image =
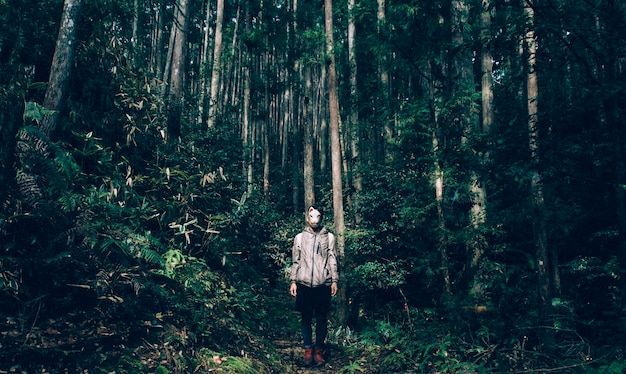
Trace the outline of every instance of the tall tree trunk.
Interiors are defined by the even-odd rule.
[[[356,44],[355,5],[355,0],[348,0],[348,53],[350,92],[350,114],[346,131],[350,140],[350,177],[353,190],[351,198],[352,207],[354,212],[354,222],[358,225],[361,221],[361,217],[359,211],[359,197],[362,191],[362,179],[360,153],[360,133],[359,120],[358,99],[357,72]]]
[[[247,193],[250,195],[253,189],[253,155],[252,151],[254,138],[253,135],[252,123],[250,119],[251,85],[250,68],[246,62],[243,74],[244,83],[243,114],[243,126],[242,137],[244,152],[244,168],[243,172],[247,187]]]
[[[76,30],[81,4],[81,0],[65,0],[62,19],[52,63],[50,75],[43,105],[47,109],[53,111],[51,115],[45,116],[40,125],[40,128],[46,137],[50,137],[53,131],[57,128],[60,112],[65,102],[69,80],[74,60],[74,55],[76,44]]]
[[[273,108],[273,101],[270,95],[270,81],[269,77],[276,75],[271,72],[273,65],[272,47],[270,46],[269,39],[268,27],[265,23],[265,1],[261,1],[259,14],[260,28],[265,31],[263,41],[265,46],[261,57],[260,66],[260,72],[261,78],[264,83],[264,107],[259,112],[265,112],[265,115],[257,115],[261,122],[261,133],[260,135],[263,146],[263,169],[263,193],[265,201],[269,202],[270,182],[270,149],[269,134],[271,125],[275,116]]]
[[[53,172],[53,168],[49,165],[49,147],[53,134],[57,129],[62,109],[66,99],[69,80],[74,62],[74,54],[76,46],[76,31],[81,5],[81,0],[65,0],[64,7],[49,78],[43,104],[45,112],[39,123],[39,132],[28,131],[24,127],[18,132],[16,144],[17,172],[17,184],[26,206],[31,209],[34,213],[41,214],[44,207],[50,205],[45,196],[48,191],[47,181],[56,176],[47,176],[42,174]]]
[[[188,0],[179,0],[172,27],[174,36],[173,43],[170,47],[172,51],[170,64],[169,91],[167,103],[168,111],[167,134],[170,141],[178,139],[181,133],[181,124],[183,112],[184,96],[185,57],[186,53],[188,17],[189,8],[188,5]]]
[[[173,23],[170,29],[170,33],[167,46],[167,55],[164,63],[162,81],[169,83],[171,75],[172,64],[174,51],[175,47],[174,45],[176,38],[177,33],[179,28],[177,24],[177,16],[179,12],[179,7],[178,5],[174,8]],[[169,86],[165,86],[165,98],[169,93]]]
[[[475,230],[474,237],[471,243],[470,268],[473,281],[470,291],[470,296],[477,302],[485,301],[485,292],[484,282],[485,276],[482,258],[489,245],[486,238],[481,229],[487,223],[487,201],[486,186],[480,171],[473,170],[471,178],[470,191],[472,202],[472,206],[470,210],[470,223]],[[482,118],[480,126],[476,130],[484,134],[488,133],[493,121],[492,57],[490,48],[491,44],[491,17],[490,0],[483,0],[480,12],[480,39],[481,47],[480,51],[481,71],[481,110]],[[490,149],[484,149],[479,154],[478,165],[486,165],[488,154]]]
[[[269,138],[270,140],[270,123],[267,121],[263,121],[263,130],[262,134],[263,140],[263,193],[265,202],[269,202],[270,196],[270,182],[271,160],[270,155],[271,151]]]
[[[378,66],[380,93],[380,101],[378,107],[379,119],[382,123],[382,135],[381,139],[383,142],[381,149],[386,161],[391,161],[393,157],[389,147],[394,136],[394,132],[391,119],[389,115],[390,107],[390,95],[391,95],[389,75],[387,68],[388,62],[388,58],[387,54],[383,52],[379,57]],[[385,0],[377,0],[377,29],[379,34],[383,34],[386,21],[386,7]]]
[[[213,57],[211,74],[210,95],[208,113],[208,127],[211,128],[214,126],[215,118],[217,111],[218,102],[217,98],[218,94],[222,66],[221,59],[223,47],[223,26],[224,4],[224,0],[217,0],[216,20],[214,38],[215,36],[214,42]]]
[[[302,125],[303,131],[303,181],[304,201],[305,209],[309,206],[315,203],[315,171],[314,173],[315,139],[314,128],[315,126],[311,100],[312,92],[312,70],[310,66],[305,66],[304,71],[305,90],[306,95],[303,99],[303,105],[304,121]]]
[[[315,80],[318,82],[317,87],[314,91],[315,103],[315,108],[314,113],[315,123],[319,125],[316,127],[318,143],[317,147],[319,158],[319,167],[323,180],[328,174],[328,163],[329,145],[328,141],[329,125],[326,114],[328,110],[327,101],[323,92],[327,92],[327,87],[328,75],[326,64],[321,64],[319,71],[320,76]]]
[[[340,139],[340,117],[336,73],[334,49],[333,24],[333,7],[332,0],[325,0],[324,4],[325,12],[325,27],[328,70],[327,77],[328,82],[329,104],[331,147],[332,180],[333,192],[333,203],[335,230],[337,239],[336,246],[340,269],[344,269],[345,260],[344,225],[343,195],[342,182],[342,167]],[[338,324],[344,327],[347,321],[348,313],[347,295],[345,287],[341,287],[338,296]]]
[[[305,210],[300,208],[300,189],[301,183],[299,170],[300,166],[299,158],[301,141],[301,137],[300,126],[302,114],[301,101],[301,94],[299,80],[302,68],[296,56],[296,43],[299,30],[298,23],[298,0],[293,0],[291,4],[291,30],[289,44],[289,51],[292,68],[291,76],[289,81],[290,85],[290,134],[293,140],[291,152],[292,156],[291,169],[292,203],[295,213]]]
[[[440,257],[440,267],[442,274],[444,289],[447,294],[451,294],[451,281],[449,273],[448,238],[444,208],[443,192],[444,188],[444,171],[441,165],[439,144],[440,144],[438,133],[438,109],[436,105],[436,88],[433,71],[434,62],[430,62],[428,67],[430,76],[428,90],[429,94],[431,131],[433,166],[433,175],[438,224],[437,250]]]
[[[304,135],[303,166],[303,180],[304,202],[305,208],[315,203],[315,181],[314,160],[313,133],[312,129],[313,125],[309,120],[304,123]]]
[[[252,59],[250,50],[247,47],[243,53],[243,63],[242,67],[243,89],[242,129],[241,133],[243,146],[243,177],[246,182],[248,196],[253,192],[253,177],[254,171],[253,166],[253,154],[252,152],[254,139],[252,125],[250,109],[251,105],[251,69]],[[250,34],[250,7],[248,2],[245,7],[245,26],[246,34]]]
[[[207,93],[210,89],[208,85],[207,70],[211,61],[209,61],[209,54],[208,52],[210,43],[210,39],[212,32],[210,27],[211,11],[211,0],[206,0],[203,40],[201,52],[200,70],[201,80],[200,94],[198,114],[198,122],[201,123],[205,120],[205,109]],[[210,91],[209,96],[210,98]]]
[[[226,107],[236,108],[241,97],[240,91],[241,89],[242,72],[241,67],[244,53],[244,49],[239,47],[239,35],[240,25],[246,22],[241,20],[242,14],[241,8],[243,0],[238,0],[232,39],[229,57],[225,63],[227,67],[223,70],[229,72],[229,79],[227,79],[227,85],[225,86],[220,104],[217,108]],[[230,117],[235,121],[240,121],[240,114],[236,111],[231,111]]]
[[[132,63],[135,68],[137,67],[138,47],[138,33],[140,18],[140,13],[139,0],[133,0],[133,15],[132,36],[131,40],[132,52]]]
[[[492,40],[491,25],[491,0],[482,0],[481,19],[480,24],[481,28],[480,32],[481,44],[481,102],[482,124],[482,132],[489,133],[493,124],[494,117],[493,102],[493,57],[491,51]]]
[[[155,3],[151,1],[151,5],[153,9],[152,13],[151,24],[152,28],[151,39],[150,71],[154,73],[158,77],[163,77],[163,55],[164,57],[163,48],[163,7],[160,1]]]
[[[550,320],[552,301],[552,279],[550,275],[550,265],[551,261],[547,238],[544,189],[542,174],[540,170],[541,165],[539,144],[540,138],[538,115],[539,93],[536,67],[537,59],[537,52],[536,37],[534,27],[534,10],[531,4],[525,2],[525,10],[529,26],[525,36],[525,50],[527,57],[526,93],[527,103],[529,146],[531,161],[531,183],[530,187],[532,202],[533,239],[536,253],[536,264],[538,279],[539,312],[540,336],[543,343],[549,348],[551,331],[544,326],[551,326]]]

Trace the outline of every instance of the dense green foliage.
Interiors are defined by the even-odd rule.
[[[523,93],[525,70],[517,51],[527,23],[519,4],[505,1],[494,2],[493,37],[495,123],[489,132],[468,131],[459,118],[479,112],[479,94],[475,87],[459,87],[447,64],[465,49],[478,52],[478,22],[467,23],[472,40],[459,49],[450,42],[450,1],[389,1],[386,24],[377,33],[375,1],[357,1],[358,106],[365,161],[359,167],[364,181],[357,205],[347,205],[346,262],[340,279],[350,298],[348,326],[332,325],[329,340],[336,354],[336,372],[528,372],[541,371],[622,373],[626,336],[624,271],[626,267],[626,127],[626,78],[624,67],[626,7],[618,1],[540,1],[535,19],[540,43],[541,165],[531,163]],[[150,30],[145,30],[137,49],[131,46],[132,1],[84,1],[75,63],[63,119],[52,140],[46,172],[46,214],[33,214],[24,203],[15,168],[15,141],[18,131],[35,132],[46,111],[42,105],[61,12],[60,1],[0,1],[0,192],[0,373],[15,368],[88,369],[90,373],[174,373],[219,371],[229,373],[284,372],[289,366],[272,341],[285,332],[298,346],[296,314],[291,315],[286,280],[292,238],[302,228],[300,209],[291,200],[298,155],[282,164],[277,130],[271,128],[271,192],[264,197],[260,174],[249,187],[244,170],[246,153],[238,122],[241,105],[235,99],[213,129],[198,121],[200,94],[189,87],[179,139],[167,139],[166,81],[148,66]],[[291,68],[294,58],[316,67],[325,61],[315,52],[320,46],[318,3],[302,3],[301,31],[294,55],[288,53],[287,6],[279,0],[263,8],[264,22],[252,23],[237,48],[259,55],[272,50],[281,58],[272,69]],[[549,246],[555,263],[555,283],[549,327],[539,317],[530,179],[536,165],[544,177]],[[279,96],[291,83],[265,71],[252,78],[254,118],[268,117],[262,94]],[[488,220],[478,228],[469,222],[474,172],[488,190]],[[344,4],[335,1],[340,76],[347,77]],[[225,40],[233,43],[238,6],[260,15],[257,2],[231,2],[226,8]],[[386,98],[377,86],[379,55],[393,56],[386,67],[393,77],[394,94]],[[202,3],[193,3],[189,56],[202,45]],[[434,164],[446,174],[442,205],[446,227],[441,226],[434,194]],[[329,175],[320,175],[320,204],[332,209]],[[381,145],[381,123],[394,122],[396,136]],[[472,248],[485,245],[479,268],[471,269]],[[207,73],[190,57],[187,80]],[[171,1],[151,4],[164,10],[165,23],[171,23]],[[345,78],[340,78],[342,103],[351,99]],[[147,28],[151,8],[147,5],[139,23]],[[438,99],[430,100],[429,83],[437,87]],[[451,289],[446,291],[443,270],[450,272]],[[443,264],[439,248],[444,241],[448,264]],[[480,6],[469,1],[474,20]],[[281,141],[299,141],[295,132]],[[441,142],[433,150],[433,133]]]

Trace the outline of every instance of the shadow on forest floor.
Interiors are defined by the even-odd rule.
[[[11,373],[108,373],[204,373],[209,372],[240,373],[226,365],[216,366],[211,355],[200,358],[203,350],[212,345],[210,340],[199,341],[194,338],[188,321],[177,319],[157,324],[151,321],[113,319],[101,310],[85,308],[68,314],[51,318],[42,313],[31,319],[19,318],[0,311],[0,374]],[[265,325],[271,327],[261,337],[247,331],[238,331],[250,345],[241,349],[247,352],[258,352],[247,357],[249,365],[247,372],[256,372],[254,368],[261,368],[258,372],[265,373],[320,374],[325,373],[356,372],[344,369],[351,365],[350,350],[333,343],[329,344],[325,352],[326,363],[322,366],[307,367],[303,366],[303,350],[299,329],[300,315],[293,310],[293,300],[285,289],[271,291],[263,297],[263,308],[268,320]],[[372,373],[378,371],[363,365],[356,370],[360,373]],[[231,363],[242,358],[222,353]]]
[[[351,358],[346,352],[345,348],[332,343],[328,343],[325,352],[324,356],[326,363],[321,366],[312,366],[308,367],[303,365],[304,351],[302,345],[302,339],[299,331],[300,321],[300,313],[293,311],[294,299],[287,293],[286,288],[283,290],[278,290],[270,297],[268,311],[274,327],[270,337],[271,342],[278,355],[285,364],[285,373],[294,374],[305,374],[312,373],[319,374],[324,373],[326,374],[337,373],[350,364]],[[363,367],[357,372],[364,373],[372,372]]]

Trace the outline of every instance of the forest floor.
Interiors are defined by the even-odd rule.
[[[360,373],[369,373],[380,372],[372,366],[364,364],[365,360],[360,359],[363,353],[356,349],[349,349],[334,343],[328,343],[324,352],[325,364],[318,366],[314,365],[310,366],[305,366],[303,362],[304,356],[304,351],[301,340],[300,333],[289,328],[275,329],[271,338],[271,343],[284,364],[284,373],[289,374],[327,374],[344,372],[349,373],[359,372]]]
[[[355,372],[346,369],[355,361],[348,349],[332,341],[332,321],[329,331],[329,337],[324,355],[325,365],[307,367],[303,365],[304,353],[300,331],[300,313],[293,311],[293,298],[285,291],[278,290],[271,299],[272,304],[267,309],[274,312],[269,314],[273,320],[272,324],[274,328],[270,336],[273,347],[285,363],[285,374],[328,374],[342,372]],[[375,372],[373,370],[369,370],[363,365],[357,371],[361,373]]]
[[[298,342],[298,337],[285,339],[286,335],[283,337],[277,337],[271,340],[274,347],[286,363],[285,369],[285,373],[294,374],[326,374],[337,373],[343,367],[349,365],[349,360],[341,350],[331,348],[325,351],[325,356],[326,364],[319,366],[308,366],[303,365],[303,349]]]
[[[183,321],[175,325],[165,326],[153,326],[150,322],[103,320],[107,311],[86,309],[49,319],[42,310],[34,310],[21,316],[9,316],[0,310],[0,374],[17,373],[39,373],[43,374],[70,373],[92,374],[97,373],[202,373],[209,372],[238,373],[237,369],[229,369],[226,365],[216,366],[209,355],[208,360],[198,359],[203,348],[201,343],[178,344],[165,337],[175,335],[183,337],[192,334]],[[299,330],[300,316],[293,309],[293,299],[283,290],[278,290],[265,297],[264,307],[271,329],[245,349],[256,350],[251,366],[263,368],[259,372],[267,373],[304,374],[311,373],[318,374],[348,372],[371,373],[376,371],[361,365],[356,368],[350,353],[354,351],[333,342],[329,343],[325,352],[326,364],[319,366],[307,367],[303,365],[303,349]],[[183,361],[195,363],[186,367],[174,364]],[[237,356],[230,356],[229,361],[237,360]],[[157,370],[160,365],[168,371]]]

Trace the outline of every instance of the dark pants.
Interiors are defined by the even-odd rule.
[[[323,349],[326,336],[327,336],[327,313],[323,312],[319,312],[315,311],[316,325],[316,340],[315,347],[319,349]],[[306,348],[310,348],[313,346],[312,341],[312,323],[313,313],[309,312],[302,312],[302,317],[301,330],[303,338],[304,346]]]
[[[330,286],[321,286],[312,288],[299,284],[297,284],[296,310],[302,312],[301,330],[305,348],[309,348],[313,346],[312,331],[312,323],[313,315],[315,315],[316,325],[315,347],[322,350],[327,334],[327,314],[330,309],[331,301]]]

